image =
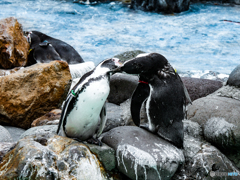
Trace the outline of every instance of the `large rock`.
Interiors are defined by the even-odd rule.
[[[18,23],[17,19],[11,17],[1,20],[0,21],[0,67],[7,69],[14,68],[12,67],[24,66],[27,64],[27,60],[29,45],[26,38],[24,37],[21,24]]]
[[[223,83],[220,81],[204,79],[195,78],[185,77],[181,77],[181,78],[187,89],[190,97],[192,101],[193,101],[202,97],[204,97],[214,92],[223,86]]]
[[[203,135],[201,126],[198,123],[187,120],[184,120],[184,149],[185,163],[174,176],[173,179],[193,179],[210,180],[215,179],[219,180],[232,179],[229,175],[228,177],[224,176],[217,176],[218,173],[226,172],[235,172],[240,173],[239,169],[223,154],[216,148],[209,143],[204,140],[202,136]]]
[[[20,137],[26,130],[21,128],[10,126],[4,126],[4,128],[6,128],[10,134],[14,142],[17,142],[20,138]]]
[[[140,54],[145,53],[144,51],[138,50],[134,50],[132,51],[127,51],[114,56],[114,57],[119,59],[120,60],[119,62],[123,63],[128,60],[135,58],[136,56]]]
[[[115,128],[104,134],[102,141],[111,147],[116,151],[116,155],[118,166],[119,171],[123,173],[132,179],[138,179],[140,180],[145,179],[152,180],[162,179],[166,180],[170,179],[176,171],[180,165],[184,163],[184,157],[182,151],[163,139],[147,131],[137,127],[131,126],[124,126]]]
[[[188,107],[188,118],[193,121],[199,123],[203,129],[205,139],[210,142],[222,151],[229,159],[234,161],[238,168],[240,168],[240,150],[239,152],[240,146],[240,101],[238,100],[240,92],[240,89],[234,88],[234,92],[229,92],[229,89],[233,89],[229,86],[225,86],[220,89],[214,93],[206,97],[195,100],[192,105]],[[230,95],[235,95],[234,98],[230,98]]]
[[[0,142],[12,142],[13,140],[8,130],[2,126],[0,124],[0,134],[1,134],[0,138]]]
[[[0,165],[0,175],[1,179],[27,179],[31,180],[40,179],[70,179],[74,180],[78,179],[85,180],[93,179],[99,180],[108,179],[108,175],[95,155],[91,153],[87,146],[71,139],[55,135],[51,135],[49,136],[39,136],[35,137],[29,136],[24,138],[20,140],[14,149],[5,155]]]
[[[8,142],[0,142],[0,161],[1,163],[2,159],[5,155],[6,154],[13,149],[14,149],[14,148],[16,145],[16,143]]]
[[[71,77],[67,63],[62,61],[54,61],[47,64],[37,64],[20,70],[16,73],[6,76],[0,77],[0,123],[2,123],[18,127],[25,128],[30,128],[32,121],[41,116],[52,110],[60,107],[68,92],[70,85]]]
[[[189,9],[190,1],[190,0],[154,0],[150,1],[138,0],[132,0],[131,2],[131,6],[132,8],[136,8],[148,11],[162,12],[169,13],[177,12],[178,13],[183,11],[187,11]]]
[[[233,86],[240,87],[240,65],[238,65],[231,73],[229,76],[229,78],[227,82],[228,85]]]

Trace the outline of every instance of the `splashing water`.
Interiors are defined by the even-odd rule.
[[[96,64],[105,59],[126,51],[135,50],[139,49],[148,52],[157,52],[163,54],[177,70],[182,72],[207,71],[205,70],[228,74],[239,64],[240,56],[240,24],[235,22],[240,22],[240,6],[217,5],[209,4],[191,4],[189,11],[184,12],[177,14],[168,15],[132,10],[125,5],[119,2],[101,3],[94,5],[84,5],[70,1],[56,0],[4,0],[0,2],[0,19],[12,16],[16,17],[23,26],[23,30],[37,30],[64,41],[70,44],[78,51],[85,61],[92,61]]]

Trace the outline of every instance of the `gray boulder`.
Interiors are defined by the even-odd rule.
[[[184,157],[182,151],[178,149],[174,146],[165,140],[149,132],[138,127],[130,126],[125,126],[121,127],[118,127],[111,130],[104,134],[102,141],[111,147],[116,151],[117,164],[118,170],[130,178],[139,180],[144,179],[152,180],[162,179],[167,180],[171,178],[179,167],[184,163]]]
[[[197,123],[189,120],[184,120],[184,149],[185,163],[173,177],[172,179],[193,179],[210,180],[215,179],[219,180],[232,179],[229,175],[228,177],[224,176],[217,176],[217,173],[228,172],[235,172],[240,173],[239,169],[223,154],[219,150],[203,139],[203,134],[201,126]]]
[[[204,138],[209,142],[221,150],[229,159],[233,161],[238,168],[240,168],[240,150],[239,152],[240,146],[240,100],[238,100],[240,96],[240,89],[235,87],[225,86],[218,90],[214,93],[206,97],[195,100],[192,105],[188,107],[188,118],[194,122],[198,122],[203,129]]]
[[[229,78],[227,82],[228,85],[233,86],[240,87],[240,65],[238,65],[231,73],[229,76]]]
[[[187,89],[190,97],[192,101],[193,101],[202,97],[204,97],[214,92],[223,86],[223,83],[220,81],[205,79],[194,78],[186,77],[181,77],[181,78]]]
[[[0,124],[0,142],[13,142],[13,140],[8,130],[2,126]]]
[[[121,61],[122,63],[126,61],[136,57],[136,56],[140,54],[145,53],[144,51],[139,50],[135,50],[133,51],[127,51],[114,56],[116,58],[120,59],[120,63]]]
[[[15,147],[16,143],[8,142],[0,142],[0,161],[1,163],[2,159],[5,155],[6,154],[10,151]]]
[[[6,128],[10,134],[14,142],[17,142],[20,138],[20,137],[26,130],[21,128],[9,126],[4,126],[4,128]]]

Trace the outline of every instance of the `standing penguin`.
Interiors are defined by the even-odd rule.
[[[105,102],[110,90],[109,83],[111,73],[113,69],[119,67],[118,59],[114,58],[102,61],[96,68],[82,76],[78,83],[74,86],[68,95],[64,103],[60,120],[58,128],[57,133],[62,136],[73,138],[80,141],[84,141],[86,140],[90,143],[101,145],[101,142],[97,139],[101,134],[105,125],[106,121],[106,115]]]
[[[131,103],[131,112],[132,118],[135,124],[148,130],[159,135],[165,139],[171,142],[178,147],[181,148],[183,147],[183,120],[186,114],[185,110],[186,106],[186,97],[191,102],[190,98],[186,89],[181,79],[169,63],[165,57],[157,53],[152,53],[148,54],[142,54],[130,60],[125,62],[121,68],[118,68],[118,70],[123,71],[129,74],[139,74],[139,83],[132,96]],[[140,125],[140,111],[141,107],[144,102],[146,102],[146,111],[148,120],[148,124]]]

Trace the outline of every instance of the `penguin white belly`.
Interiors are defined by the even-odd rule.
[[[65,131],[68,137],[77,138],[81,140],[85,140],[93,136],[95,133],[98,126],[100,113],[108,95],[110,90],[108,80],[104,78],[104,79],[99,80],[91,83],[87,86],[85,90],[78,95],[76,103],[74,107],[67,117],[67,122],[65,126]]]

